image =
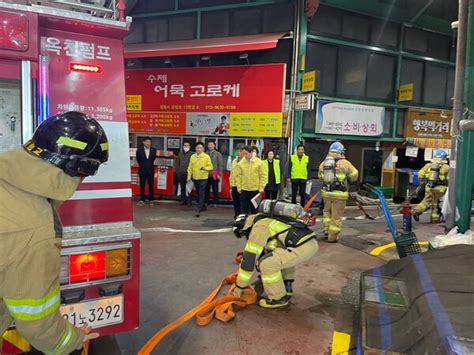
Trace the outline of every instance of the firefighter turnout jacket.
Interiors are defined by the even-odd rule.
[[[335,180],[333,184],[326,189],[322,188],[322,194],[323,198],[328,198],[342,200],[347,200],[349,196],[348,185],[353,182],[357,181],[358,177],[358,170],[347,160],[346,160],[342,154],[331,152],[330,151],[327,158],[334,158],[335,162]],[[319,171],[319,177],[324,183],[324,161],[320,164]]]
[[[420,181],[426,180],[426,192],[429,192],[433,190],[440,193],[445,193],[447,189],[448,185],[449,166],[446,161],[440,158],[433,158],[431,162],[425,165],[418,173],[418,177]],[[435,165],[437,172],[434,171]]]
[[[60,300],[60,239],[55,237],[53,204],[57,205],[71,197],[79,184],[81,178],[68,176],[61,170],[50,163],[31,155],[22,149],[0,154],[0,337],[14,319],[19,333],[37,349],[46,353],[63,354],[70,353],[81,346],[84,338],[83,333],[64,319],[59,312]]]
[[[243,230],[249,232],[237,278],[236,286],[243,289],[249,285],[257,264],[262,277],[262,281],[265,291],[270,299],[277,300],[285,296],[286,292],[283,280],[294,280],[295,266],[312,258],[318,250],[318,245],[314,232],[302,223],[295,224],[277,219],[268,217],[264,213],[248,216]]]

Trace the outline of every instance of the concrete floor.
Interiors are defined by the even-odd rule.
[[[359,289],[359,272],[384,264],[387,259],[396,257],[395,251],[388,251],[378,258],[367,254],[374,246],[391,242],[384,218],[373,221],[367,220],[346,221],[340,244],[330,244],[321,239],[319,253],[311,260],[298,268],[294,294],[289,308],[282,310],[264,310],[255,305],[238,311],[235,320],[226,324],[216,321],[205,327],[198,327],[192,320],[165,338],[153,353],[181,354],[329,354],[334,330],[351,333],[354,327]],[[236,270],[237,266],[233,262],[234,253],[243,248],[245,241],[237,239],[228,231],[213,233],[208,231],[230,227],[232,222],[232,210],[227,207],[218,207],[202,214],[200,218],[194,217],[194,209],[179,206],[174,202],[163,201],[153,206],[135,207],[135,224],[142,232],[141,295],[140,328],[136,331],[98,340],[92,346],[90,354],[135,354],[155,332],[201,302],[218,284],[223,276]],[[415,226],[422,235],[442,234],[441,227],[421,224]],[[191,230],[196,232],[163,232],[162,227],[183,230]],[[346,216],[360,216],[360,210],[348,209]],[[317,224],[316,230],[321,230],[321,224]],[[371,213],[378,213],[374,208]]]

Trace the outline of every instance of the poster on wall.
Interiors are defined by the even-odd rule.
[[[186,134],[193,135],[206,135],[229,136],[229,113],[186,113]]]
[[[383,107],[344,103],[321,100],[317,104],[316,127],[316,133],[342,135],[373,136],[378,136],[383,135],[385,115],[385,108]]]
[[[198,135],[278,137],[282,136],[282,118],[285,82],[285,64],[269,64],[226,67],[177,68],[126,70],[127,113],[130,131],[134,133],[181,134]],[[168,114],[172,116],[172,122],[162,123]]]

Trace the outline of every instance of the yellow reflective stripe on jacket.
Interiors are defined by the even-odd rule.
[[[239,270],[238,274],[237,279],[243,281],[241,282],[247,283],[249,282],[252,276],[252,273],[246,271],[241,268],[239,268]]]
[[[249,252],[254,254],[259,255],[261,254],[264,248],[256,243],[248,242],[247,241],[244,251]]]
[[[268,227],[269,231],[272,235],[274,235],[283,231],[289,228],[289,226],[284,223],[280,222],[276,220],[273,220]]]
[[[282,280],[282,276],[281,271],[279,271],[277,272],[272,274],[266,275],[261,275],[263,284],[264,283],[276,283]]]
[[[357,175],[358,175],[358,171],[355,169],[349,173],[349,177],[351,178]]]
[[[272,251],[276,249],[278,245],[278,240],[276,239],[275,239],[271,240],[271,241],[267,243],[266,248],[268,250]]]
[[[55,348],[51,351],[45,353],[46,355],[50,355],[63,354],[65,350],[66,349],[67,349],[74,340],[75,336],[75,334],[70,323],[67,323],[66,328],[58,343]]]
[[[297,246],[301,245],[302,244],[310,239],[315,237],[314,233],[311,233],[307,235],[300,239],[296,245]]]
[[[60,304],[60,291],[58,286],[46,296],[40,299],[23,299],[17,300],[4,298],[4,301],[11,315],[15,318],[21,320],[37,320],[47,316],[58,309]]]

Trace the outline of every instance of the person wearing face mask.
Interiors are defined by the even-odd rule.
[[[270,150],[267,154],[267,159],[263,161],[265,169],[267,173],[268,178],[268,182],[265,188],[265,199],[275,200],[277,199],[281,181],[281,174],[280,161],[277,159],[275,159],[275,155],[273,151]]]
[[[256,207],[253,205],[251,200],[258,194],[262,194],[267,183],[267,174],[262,161],[258,157],[254,156],[252,147],[246,146],[244,149],[244,158],[236,166],[236,184],[241,202],[242,213],[247,214],[251,213],[252,214],[256,212]]]
[[[181,200],[181,205],[185,205],[191,202],[191,199],[188,200],[187,193],[186,195],[187,172],[191,155],[192,155],[190,142],[184,142],[183,144],[182,151],[179,153],[176,165],[176,171],[180,188]]]

